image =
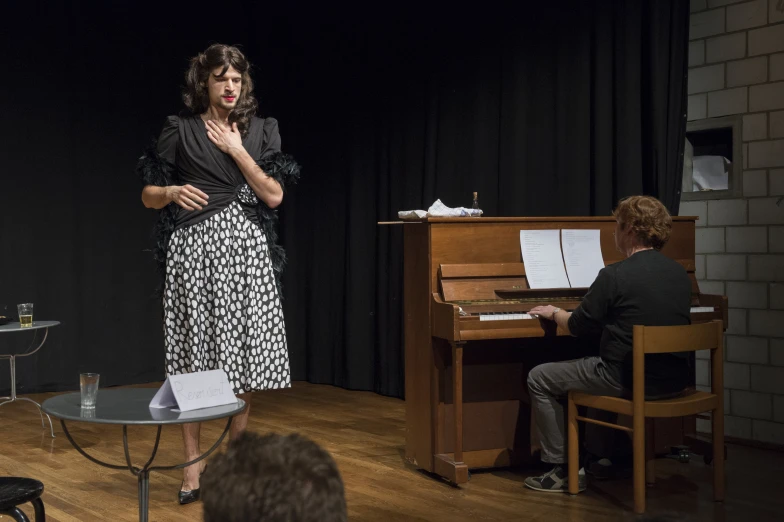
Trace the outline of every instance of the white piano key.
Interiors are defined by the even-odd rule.
[[[480,314],[480,321],[486,321],[509,320],[530,319],[534,318],[532,316],[526,313],[498,313],[496,314]]]
[[[693,313],[700,313],[713,312],[715,311],[714,307],[691,307],[690,312]]]

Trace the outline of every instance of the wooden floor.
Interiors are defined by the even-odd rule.
[[[365,392],[352,392],[328,386],[297,383],[289,390],[257,393],[248,429],[260,432],[302,433],[324,446],[336,458],[345,482],[350,521],[574,521],[587,522],[635,520],[631,513],[632,490],[630,481],[590,482],[588,491],[575,497],[557,493],[540,493],[525,489],[521,483],[533,470],[498,470],[474,473],[471,482],[458,489],[409,467],[404,460],[404,402]],[[19,402],[0,407],[0,475],[29,476],[45,483],[44,500],[49,521],[138,521],[136,480],[128,471],[116,471],[94,465],[76,452],[56,424],[54,440],[47,430],[42,430],[36,410],[30,403]],[[695,458],[688,465],[667,459],[659,460],[656,486],[648,490],[649,513],[684,513],[689,521],[771,521],[784,519],[781,471],[784,467],[784,454],[730,445],[728,465],[728,500],[722,504],[712,502],[711,469]],[[150,521],[201,521],[201,503],[181,507],[175,502],[182,472],[152,473],[151,478]],[[71,423],[68,428],[90,453],[106,461],[124,463],[120,427]],[[164,428],[157,464],[182,462],[180,430]],[[130,429],[131,454],[137,462],[149,454],[155,428]],[[212,443],[223,428],[223,421],[208,422],[202,431],[203,449]],[[39,402],[53,394],[30,395]]]

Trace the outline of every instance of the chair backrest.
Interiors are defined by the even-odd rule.
[[[718,349],[723,339],[723,327],[721,319],[710,322],[679,326],[642,326],[638,325],[633,327],[633,335],[635,351],[640,344],[643,353],[671,353],[691,351],[709,350]]]
[[[717,396],[723,394],[723,323],[720,319],[708,322],[681,326],[643,326],[637,325],[633,327],[633,399],[635,415],[643,415],[643,403],[645,399],[644,376],[645,354],[684,352],[688,351],[711,350],[711,363],[710,367],[711,381],[711,393]]]

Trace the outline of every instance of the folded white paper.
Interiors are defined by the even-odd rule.
[[[172,408],[176,406],[180,411],[184,412],[204,408],[236,403],[237,400],[230,382],[225,373],[222,369],[175,375],[169,375],[163,385],[153,398],[150,404],[149,408]]]

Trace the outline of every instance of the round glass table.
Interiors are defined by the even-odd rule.
[[[183,412],[173,408],[150,408],[150,402],[158,390],[154,388],[121,388],[98,390],[95,409],[81,409],[81,392],[63,394],[47,399],[42,406],[44,412],[59,419],[66,437],[78,452],[94,463],[113,469],[128,469],[138,480],[139,521],[148,521],[149,501],[149,475],[151,471],[181,469],[201,461],[217,449],[229,431],[233,417],[243,411],[246,406],[245,402],[238,398],[236,403]],[[224,431],[212,447],[196,459],[182,464],[167,466],[151,466],[158,449],[162,426],[200,422],[228,418]],[[67,429],[66,421],[123,425],[123,444],[126,464],[112,464],[100,461],[84,451],[73,438]],[[157,425],[157,432],[151,456],[142,467],[132,465],[128,444],[127,427],[131,425]]]
[[[5,333],[17,333],[33,331],[34,333],[33,339],[29,349],[25,353],[17,354],[0,354],[0,359],[9,359],[11,378],[10,397],[0,397],[1,402],[0,406],[9,403],[17,401],[24,401],[32,403],[38,408],[41,416],[42,428],[46,426],[43,419],[44,414],[41,410],[41,405],[31,399],[24,397],[18,397],[16,391],[16,358],[30,356],[37,352],[44,344],[48,336],[48,329],[61,324],[57,321],[33,321],[32,326],[22,327],[19,322],[12,322],[4,325],[0,325],[0,334]],[[53,439],[54,437],[53,429],[51,418],[47,415],[50,426],[50,432]],[[44,335],[36,347],[36,340],[41,329]]]

